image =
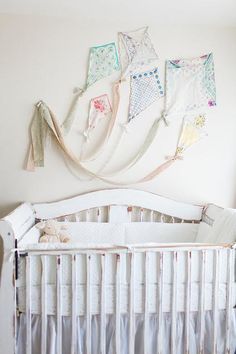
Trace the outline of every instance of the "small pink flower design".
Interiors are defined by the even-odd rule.
[[[96,100],[95,99],[94,104],[95,109],[101,112],[104,112],[105,111],[105,107],[104,104],[102,100]]]

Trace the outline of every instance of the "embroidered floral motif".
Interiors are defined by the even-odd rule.
[[[89,65],[87,80],[87,88],[93,84],[97,81],[106,77],[110,75],[115,71],[119,71],[120,67],[117,50],[115,43],[111,43],[103,45],[90,48]]]
[[[112,111],[111,105],[107,94],[105,94],[98,97],[91,99],[90,104],[89,114],[88,121],[87,129],[85,130],[84,135],[88,138],[92,130],[96,127],[100,120],[106,117],[110,117],[110,115]]]

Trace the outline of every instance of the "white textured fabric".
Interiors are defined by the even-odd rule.
[[[208,234],[209,234],[211,230],[211,226],[204,222],[200,222],[197,234],[195,240],[196,243],[206,243],[207,241]]]
[[[133,223],[125,224],[125,244],[144,243],[173,243],[194,242],[197,234],[199,225],[198,224],[176,223],[160,223],[145,222],[141,223]]]
[[[190,312],[190,354],[197,354],[199,347],[199,314],[196,312]],[[32,354],[41,354],[41,317],[37,315],[32,315]],[[162,341],[163,347],[162,354],[171,354],[170,346],[171,340],[171,327],[172,319],[170,313],[163,313]],[[106,354],[115,354],[115,315],[109,315],[106,321]],[[144,354],[144,315],[136,315],[135,336],[135,354]],[[150,315],[149,319],[148,354],[157,354],[157,341],[158,319],[157,315]],[[217,354],[225,354],[225,311],[219,311],[217,318]],[[62,354],[71,354],[71,317],[62,317]],[[213,317],[212,312],[209,311],[205,313],[205,327],[204,350],[204,354],[212,354]],[[56,341],[56,317],[52,316],[48,316],[47,352],[44,354],[57,354]],[[82,316],[77,318],[77,354],[83,354],[86,352],[86,318]],[[184,326],[185,319],[183,313],[178,313],[176,320],[177,327],[176,340],[176,347],[175,354],[184,354],[184,341],[185,337]],[[21,314],[18,321],[19,326],[17,340],[17,354],[26,354],[26,316]],[[92,349],[91,354],[95,354],[99,353],[100,339],[100,320],[99,316],[92,316],[92,332],[91,341]],[[122,315],[120,323],[121,337],[121,354],[128,354],[128,342],[129,320],[127,315]],[[232,308],[231,317],[231,322],[230,353],[235,353],[236,347],[236,312]]]
[[[215,220],[211,229],[207,237],[206,242],[215,243],[231,243],[236,242],[236,210],[230,209],[223,209],[219,214]]]

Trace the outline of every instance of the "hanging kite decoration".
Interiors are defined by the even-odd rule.
[[[176,161],[182,159],[186,150],[206,136],[206,110],[216,105],[216,92],[213,57],[212,53],[193,59],[167,60],[166,67],[165,91],[161,82],[157,63],[158,57],[148,33],[148,26],[137,30],[128,32],[122,32],[118,33],[121,62],[121,68],[115,42],[99,46],[91,47],[89,55],[89,61],[86,82],[83,88],[77,90],[67,116],[61,126],[50,108],[42,100],[37,103],[30,130],[30,146],[27,163],[27,170],[32,171],[37,167],[44,167],[45,144],[50,134],[63,153],[67,163],[80,173],[81,171],[91,178],[98,178],[104,182],[116,185],[127,185],[127,183],[118,182],[111,179],[121,172],[127,171],[137,164],[143,157],[150,147],[156,136],[161,122],[165,122],[167,127],[167,119],[175,116],[182,120],[182,124],[179,139],[174,155],[170,157],[163,163],[157,166],[145,176],[128,184],[148,182],[168,168]],[[162,116],[155,119],[141,146],[129,162],[117,171],[109,174],[101,173],[110,160],[109,158],[99,172],[95,172],[87,168],[86,162],[95,160],[103,150],[110,137],[115,126],[120,100],[120,84],[127,79],[130,83],[130,96],[127,121],[127,125],[152,104],[166,94],[164,110]],[[91,99],[90,104],[87,125],[83,135],[87,141],[102,119],[108,119],[109,123],[107,128],[106,135],[95,154],[89,157],[83,158],[84,151],[82,144],[80,159],[72,152],[65,141],[64,137],[70,130],[76,115],[79,99],[87,89],[100,80],[121,69],[120,81],[113,83],[113,106],[112,108],[107,93]],[[120,138],[115,148],[119,147]],[[114,156],[114,149],[110,155]]]
[[[102,119],[107,118],[109,119],[111,116],[112,110],[110,102],[107,94],[104,94],[92,99],[91,98],[90,104],[88,121],[88,125],[85,131],[84,130],[84,135],[88,140],[89,138],[91,133]]]
[[[79,99],[89,87],[98,81],[112,74],[116,71],[120,71],[120,66],[119,61],[118,54],[116,46],[114,42],[103,45],[97,46],[90,48],[89,60],[87,77],[86,82],[84,88],[77,88],[75,94],[76,94],[73,100],[67,116],[63,123],[62,128],[66,135],[70,130],[76,115],[78,103]]]
[[[207,135],[205,128],[206,124],[206,118],[204,114],[199,114],[201,115],[196,115],[188,116],[184,118],[181,132],[176,152],[176,154],[181,155],[185,152],[185,150],[192,146],[194,144],[198,142],[204,137]]]
[[[182,116],[190,112],[201,112],[216,105],[216,93],[214,71],[213,53],[211,53],[197,58],[192,59],[168,60],[166,63],[166,92],[165,115],[170,117],[175,116]]]
[[[119,44],[122,66],[122,77],[126,77],[132,75],[136,71],[143,70],[143,68],[158,60],[158,56],[151,41],[150,37],[148,33],[148,27],[144,27],[137,30],[132,31],[128,32],[121,32],[118,34],[119,38]]]
[[[159,73],[158,72],[158,68],[153,68],[155,69],[147,71],[140,73],[136,73],[131,76],[131,86],[130,99],[129,110],[128,123],[153,103],[164,95],[164,91],[160,81]]]

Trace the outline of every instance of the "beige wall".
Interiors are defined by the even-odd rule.
[[[0,106],[1,110],[0,123],[0,216],[22,201],[49,201],[71,196],[84,192],[111,186],[98,181],[82,181],[76,178],[68,171],[58,150],[52,144],[47,147],[45,168],[32,173],[23,170],[24,160],[28,144],[28,129],[33,110],[33,104],[40,99],[44,99],[54,111],[60,119],[64,117],[69,104],[73,87],[77,85],[82,85],[85,79],[88,50],[90,46],[109,42],[115,39],[117,31],[133,29],[143,24],[137,23],[131,18],[131,23],[121,29],[118,22],[111,27],[83,24],[70,20],[25,16],[7,16],[0,15]],[[217,89],[217,108],[210,111],[208,115],[208,137],[189,150],[183,162],[177,162],[174,166],[151,182],[132,186],[181,200],[199,203],[210,201],[226,206],[236,207],[236,111],[235,107],[236,97],[236,29],[215,27],[166,27],[157,25],[149,28],[156,48],[160,56],[160,71],[164,78],[164,60],[182,57],[191,57],[213,51],[215,62]],[[151,149],[139,165],[126,175],[117,178],[122,181],[130,181],[142,176],[153,168],[167,155],[173,152],[177,137],[180,121],[172,121],[171,127],[167,129],[163,127]],[[149,108],[142,117],[133,124],[130,131],[114,154],[108,169],[110,171],[118,168],[130,158],[144,139],[144,135],[162,108],[163,100]],[[78,155],[81,138],[79,132],[85,125],[89,98],[110,90],[110,83],[119,76],[114,75],[108,79],[95,85],[82,99],[78,116],[68,140]],[[127,114],[128,85],[124,85],[122,92],[122,101],[119,117],[120,121],[125,121]],[[114,150],[119,129],[117,128],[104,156],[92,167],[99,168],[107,155]],[[101,135],[105,126],[100,124]]]

